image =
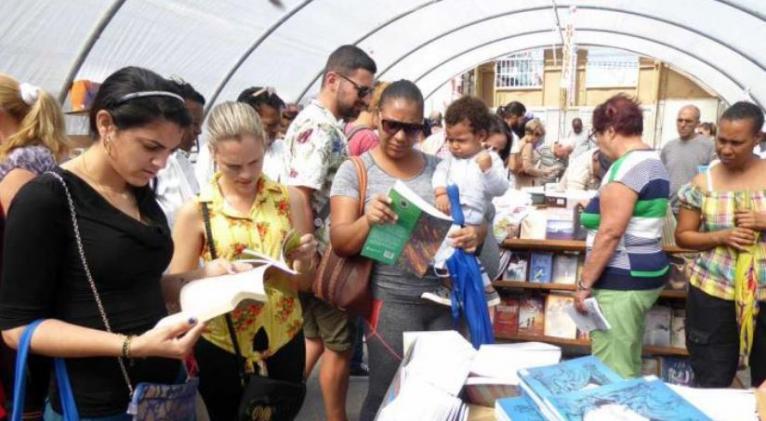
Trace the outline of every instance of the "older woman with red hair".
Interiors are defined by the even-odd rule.
[[[598,192],[585,209],[581,221],[588,230],[586,259],[581,278],[577,283],[576,304],[578,311],[586,313],[584,300],[592,295],[596,299],[612,328],[606,331],[594,331],[591,336],[593,354],[625,378],[640,376],[642,342],[646,313],[656,301],[665,283],[669,267],[667,258],[662,249],[661,236],[669,198],[669,176],[656,151],[642,141],[643,119],[641,109],[635,100],[621,94],[613,97],[597,107],[593,114],[593,129],[601,152],[614,161],[603,178]]]

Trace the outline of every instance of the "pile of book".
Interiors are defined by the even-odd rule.
[[[559,420],[563,421],[592,420],[707,420],[713,419],[662,381],[653,376],[624,380],[593,356],[589,356],[565,361],[551,366],[523,369],[518,372],[522,391],[521,396],[496,400],[495,411],[498,420]],[[754,398],[749,412],[755,413]],[[739,414],[748,413],[747,408],[740,408]],[[694,396],[687,389],[684,396]]]

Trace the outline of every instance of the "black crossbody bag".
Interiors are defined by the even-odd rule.
[[[235,332],[235,328],[230,313],[226,313],[225,319],[230,337],[238,362],[240,380],[243,390],[238,411],[238,419],[242,421],[293,421],[300,410],[306,394],[306,386],[304,382],[294,382],[269,378],[258,373],[248,374],[245,370],[245,362]],[[202,201],[201,206],[205,227],[207,244],[213,261],[218,257],[213,238],[208,204]]]

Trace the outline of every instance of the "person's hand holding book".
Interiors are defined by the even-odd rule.
[[[285,250],[287,254],[286,257],[292,268],[299,273],[307,273],[313,270],[315,265],[315,259],[317,251],[317,242],[315,238],[312,234],[305,234],[299,238],[294,248]]]
[[[398,216],[391,208],[391,198],[384,195],[376,194],[371,200],[370,205],[366,208],[365,217],[370,226],[396,222]]]

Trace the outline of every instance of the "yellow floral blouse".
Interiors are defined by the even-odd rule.
[[[216,174],[208,187],[199,195],[199,202],[208,202],[212,234],[218,256],[232,261],[249,257],[241,252],[246,248],[277,258],[282,254],[280,249],[283,239],[291,229],[289,197],[286,187],[270,180],[262,175],[257,184],[257,195],[248,217],[242,217],[224,200],[218,185],[220,174]],[[269,357],[290,341],[303,328],[302,310],[295,290],[287,277],[280,274],[273,274],[266,278],[265,287],[268,297],[267,303],[241,305],[231,313],[242,354],[248,361],[250,366]],[[234,352],[224,315],[207,322],[203,337],[217,346],[230,352]],[[253,338],[262,327],[268,338],[268,349],[261,353],[253,350]],[[205,261],[213,260],[206,240],[202,256]]]

